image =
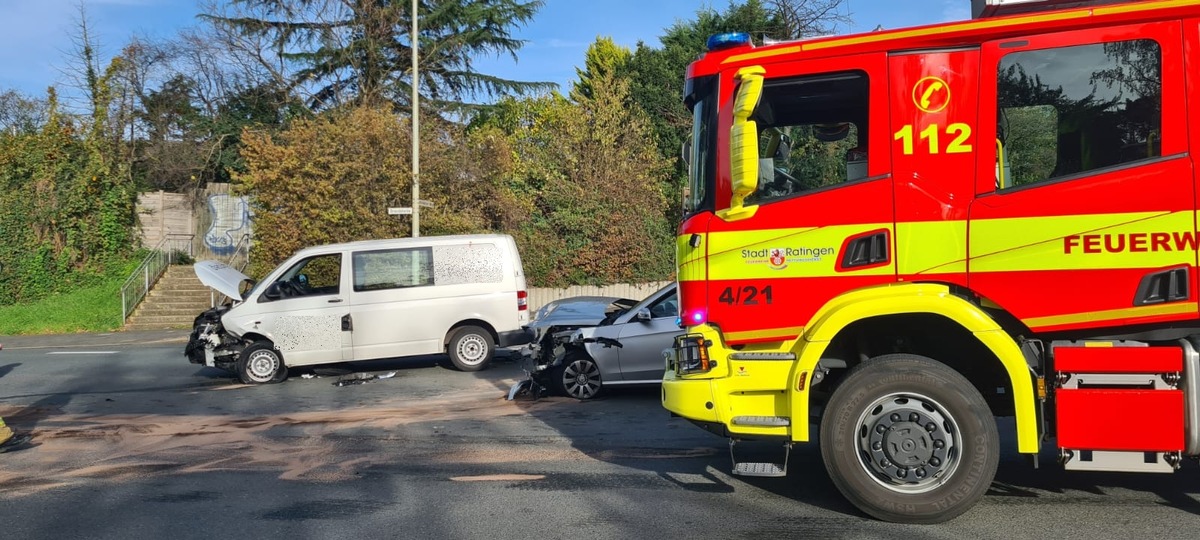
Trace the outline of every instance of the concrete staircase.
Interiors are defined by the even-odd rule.
[[[125,330],[154,330],[191,328],[195,317],[210,307],[213,298],[211,289],[205,286],[196,278],[191,265],[173,265],[168,267],[164,274],[134,311],[126,323]]]

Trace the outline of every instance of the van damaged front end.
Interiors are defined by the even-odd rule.
[[[190,362],[235,372],[236,362],[248,344],[239,336],[227,331],[222,322],[222,317],[244,298],[241,289],[243,285],[254,285],[253,281],[242,273],[224,263],[216,261],[203,261],[195,264],[194,270],[198,279],[204,284],[216,290],[229,298],[228,302],[202,312],[194,321],[193,328],[184,352]]]
[[[192,331],[185,349],[185,354],[191,363],[209,366],[233,372],[236,362],[247,344],[242,339],[226,331],[220,319],[232,306],[227,304],[204,311],[195,319]]]

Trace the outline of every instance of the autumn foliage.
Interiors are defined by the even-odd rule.
[[[251,196],[256,240],[251,272],[261,275],[299,249],[314,245],[411,235],[411,216],[387,215],[388,207],[411,206],[411,129],[408,120],[384,108],[361,107],[331,112],[311,119],[299,120],[276,134],[249,131],[243,135],[246,172],[235,177],[238,192]],[[422,126],[421,198],[433,202],[433,208],[421,208],[421,231],[425,236],[489,231],[485,214],[496,204],[487,179],[480,176],[481,166],[491,162],[461,142],[465,136],[461,128],[444,122],[428,121]],[[493,210],[492,218],[503,214],[501,210]]]
[[[662,183],[670,164],[657,154],[646,119],[628,106],[627,82],[607,76],[589,98],[574,103],[554,94],[539,99],[508,102],[507,111],[493,116],[471,129],[436,119],[422,123],[420,195],[434,206],[420,209],[422,235],[498,232],[511,234],[517,239],[531,284],[549,286],[655,280],[669,277],[671,265],[671,227],[666,221]],[[408,119],[385,108],[357,107],[298,121],[277,134],[248,132],[243,135],[246,172],[236,177],[239,191],[252,196],[256,242],[252,273],[262,274],[303,246],[368,239],[409,236],[412,217],[387,215],[388,206],[411,206],[411,130]]]

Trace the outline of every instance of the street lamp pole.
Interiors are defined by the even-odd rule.
[[[412,33],[410,38],[412,56],[411,103],[412,127],[412,237],[419,237],[419,141],[419,114],[418,89],[419,85],[418,68],[418,0],[412,0]]]

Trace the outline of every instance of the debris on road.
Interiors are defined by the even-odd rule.
[[[340,378],[332,384],[339,387],[344,386],[364,384],[368,382],[380,379],[386,379],[394,377],[397,374],[394,371],[379,375],[367,373],[357,373]]]

